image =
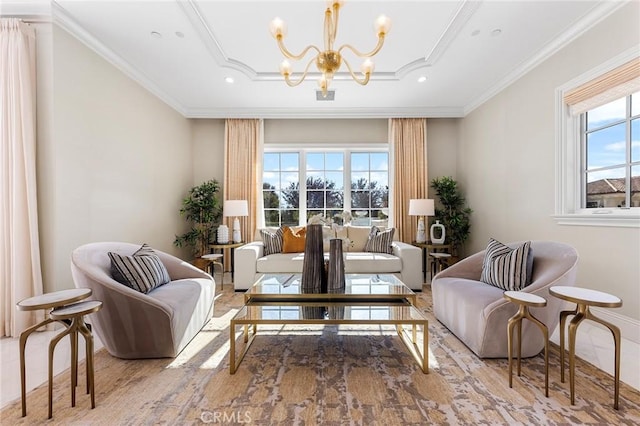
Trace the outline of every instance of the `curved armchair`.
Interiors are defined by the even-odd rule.
[[[433,298],[433,307],[436,318],[481,358],[507,358],[507,320],[517,312],[517,306],[503,298],[503,290],[480,281],[485,251],[481,251],[451,266],[435,276],[431,285]],[[546,325],[551,336],[559,321],[559,314],[565,303],[561,300],[549,295],[548,289],[552,286],[574,286],[576,276],[578,256],[576,250],[570,246],[562,243],[547,241],[533,241],[531,246],[534,257],[531,284],[520,291],[539,295],[547,300],[547,306],[542,308],[530,308],[531,313]],[[522,325],[522,357],[536,356],[544,347],[544,339],[538,328],[532,322],[524,321]],[[507,244],[514,247],[520,243]]]
[[[74,250],[71,259],[71,271],[76,288],[92,288],[92,298],[103,302],[102,310],[92,315],[92,323],[96,333],[110,354],[116,357],[128,359],[147,358],[175,357],[203,327],[211,317],[215,292],[215,281],[211,276],[183,260],[163,252],[154,250],[168,271],[171,281],[145,294],[132,289],[114,280],[111,275],[111,264],[107,252],[114,252],[124,255],[132,255],[141,245],[117,242],[99,242],[84,245]]]

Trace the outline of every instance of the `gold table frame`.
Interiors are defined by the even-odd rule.
[[[351,324],[364,325],[394,325],[399,336],[424,373],[428,374],[428,321],[416,307],[417,295],[396,277],[392,275],[368,274],[347,274],[344,292],[334,293],[303,293],[300,281],[300,274],[265,274],[244,295],[244,305],[230,321],[230,374],[234,374],[257,334],[257,325],[347,325]],[[303,314],[295,318],[264,318],[254,313],[264,306],[297,307],[302,311],[306,307],[322,308],[329,312],[347,308],[385,307],[390,310],[387,318],[303,318]],[[237,326],[243,326],[243,339],[244,345],[236,357]],[[417,331],[421,325],[423,336],[422,352],[417,346]],[[411,334],[406,330],[404,326],[411,326]]]
[[[556,297],[576,304],[575,310],[560,311],[560,348],[561,380],[564,384],[565,332],[565,325],[568,316],[573,315],[568,327],[569,335],[569,372],[571,405],[575,405],[575,345],[577,329],[580,323],[586,319],[602,324],[612,332],[615,347],[614,386],[614,409],[619,409],[620,371],[620,351],[621,337],[619,328],[593,315],[589,310],[589,306],[613,308],[622,306],[622,300],[612,295],[599,291],[575,287],[557,286],[549,288],[549,293]]]
[[[26,371],[25,350],[28,337],[36,330],[53,322],[59,322],[67,328],[70,326],[62,320],[51,318],[50,314],[54,309],[83,300],[91,296],[93,290],[86,288],[74,288],[35,296],[19,301],[16,305],[18,310],[23,311],[45,310],[45,319],[39,323],[32,326],[22,331],[19,337],[20,372],[21,378],[21,397],[22,417],[27,416],[26,399]],[[72,346],[72,360],[74,355],[74,349]],[[51,378],[49,384],[51,387]],[[51,377],[51,370],[49,374]]]
[[[266,302],[250,303],[242,307],[230,321],[230,374],[235,374],[239,365],[256,337],[258,325],[359,325],[395,325],[397,333],[425,375],[429,373],[428,339],[428,321],[415,306],[408,303],[393,302],[376,304],[375,302],[367,303],[363,301],[357,304],[347,303],[323,303],[318,301],[310,302],[293,302],[286,304],[279,302],[270,303]],[[266,306],[311,307],[344,308],[355,307],[362,308],[366,306],[380,306],[389,308],[390,312],[389,318],[295,318],[262,318],[255,315],[250,311]],[[236,356],[237,326],[243,326],[243,340],[244,344],[240,349],[240,353]],[[422,355],[417,344],[417,326],[421,326],[423,334]],[[411,333],[410,337],[404,326],[411,326]]]

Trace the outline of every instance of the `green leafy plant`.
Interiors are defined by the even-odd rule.
[[[185,233],[175,238],[174,243],[177,247],[182,247],[187,246],[191,248],[194,257],[198,258],[204,254],[208,253],[208,245],[215,241],[215,233],[222,215],[222,206],[219,196],[220,186],[216,179],[212,179],[190,189],[187,196],[183,199],[180,214],[191,224],[191,228]]]
[[[452,244],[454,255],[457,255],[459,247],[463,245],[470,235],[470,216],[473,210],[465,206],[466,201],[464,196],[457,186],[457,182],[451,177],[447,177],[434,178],[431,183],[431,187],[435,190],[440,202],[441,208],[438,206],[435,210],[435,219],[440,221],[444,226],[446,231],[446,241]]]

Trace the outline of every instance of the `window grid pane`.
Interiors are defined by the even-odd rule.
[[[389,173],[389,155],[387,151],[371,152],[334,151],[328,152],[265,152],[264,157],[265,164],[263,175],[263,198],[265,214],[265,222],[266,226],[299,225],[299,220],[303,217],[309,218],[318,214],[328,219],[342,223],[341,213],[346,210],[351,212],[353,225],[367,225],[376,224],[385,226],[388,213]],[[345,189],[350,197],[350,205],[345,205]],[[305,170],[299,170],[299,161],[302,155]],[[302,188],[299,187],[303,175],[305,180]],[[345,175],[345,170],[351,170],[350,174]],[[306,201],[300,205],[301,199]]]
[[[273,227],[277,227],[283,225],[297,225],[299,217],[299,153],[287,153],[271,152],[264,154],[263,191],[264,217],[266,226]]]
[[[623,208],[640,206],[640,177],[638,173],[640,169],[640,118],[635,117],[633,101],[638,98],[638,94],[633,94],[586,112],[583,116],[582,136],[583,144],[583,203],[582,208]]]

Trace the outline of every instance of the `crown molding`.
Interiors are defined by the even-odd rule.
[[[565,32],[541,49],[536,54],[525,61],[504,78],[487,91],[471,102],[463,108],[465,116],[492,98],[512,84],[524,76],[553,55],[572,42],[617,10],[627,4],[630,0],[617,2],[611,1],[601,2],[580,19]]]
[[[462,29],[473,15],[477,11],[483,0],[464,0],[455,12],[440,37],[429,53],[424,57],[424,66],[433,66],[435,64],[448,48],[453,40],[457,37]]]
[[[328,108],[251,108],[189,109],[186,114],[186,118],[256,118],[303,119],[322,118],[326,119],[355,118],[462,118],[464,113],[461,108],[434,108],[430,107],[420,108],[337,108],[328,106]]]
[[[186,108],[176,100],[163,91],[159,86],[154,83],[144,74],[107,47],[91,34],[87,31],[74,19],[70,15],[65,9],[54,1],[51,3],[51,7],[53,22],[73,36],[86,46],[119,70],[169,106],[184,116],[186,116]]]

